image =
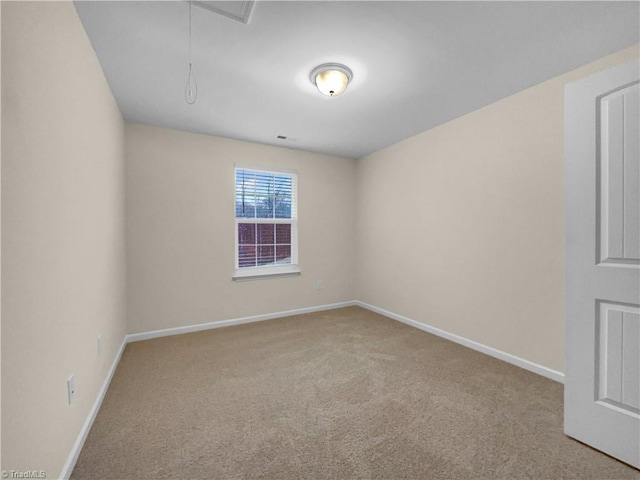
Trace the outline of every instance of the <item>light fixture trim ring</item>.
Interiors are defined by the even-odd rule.
[[[326,63],[316,67],[311,71],[310,78],[311,83],[315,86],[316,84],[316,77],[321,73],[325,71],[332,70],[339,71],[346,75],[348,83],[352,82],[353,75],[352,71],[346,66],[342,64],[334,63]]]

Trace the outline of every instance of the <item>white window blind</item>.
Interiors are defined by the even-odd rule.
[[[299,272],[297,265],[297,218],[296,177],[294,173],[236,168],[235,175],[235,210],[236,230],[235,235],[236,263],[236,277],[261,276],[265,275],[294,273]]]

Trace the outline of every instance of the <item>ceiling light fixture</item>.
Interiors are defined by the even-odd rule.
[[[192,61],[192,5],[191,0],[189,0],[189,69],[187,82],[185,88],[185,101],[190,105],[194,104],[197,98],[197,83],[194,76],[193,72]]]
[[[347,67],[341,64],[331,63],[318,66],[311,72],[310,79],[316,86],[321,93],[327,96],[335,97],[343,93],[347,87],[353,76],[352,71]]]

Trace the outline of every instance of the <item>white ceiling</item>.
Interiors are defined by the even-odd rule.
[[[256,1],[248,25],[193,5],[193,60],[199,95],[196,104],[187,106],[183,95],[188,72],[188,3],[181,1],[76,1],[76,7],[124,117],[130,121],[353,158],[368,154],[562,73],[639,42],[639,2],[348,2]],[[351,67],[354,79],[344,94],[336,98],[323,97],[309,81],[309,73],[316,65],[335,61]],[[277,140],[278,135],[288,136],[288,140]]]

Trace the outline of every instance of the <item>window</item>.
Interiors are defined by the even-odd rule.
[[[297,176],[291,172],[259,170],[240,168],[235,169],[235,279],[276,275],[300,274],[297,262],[297,209],[296,188]]]

